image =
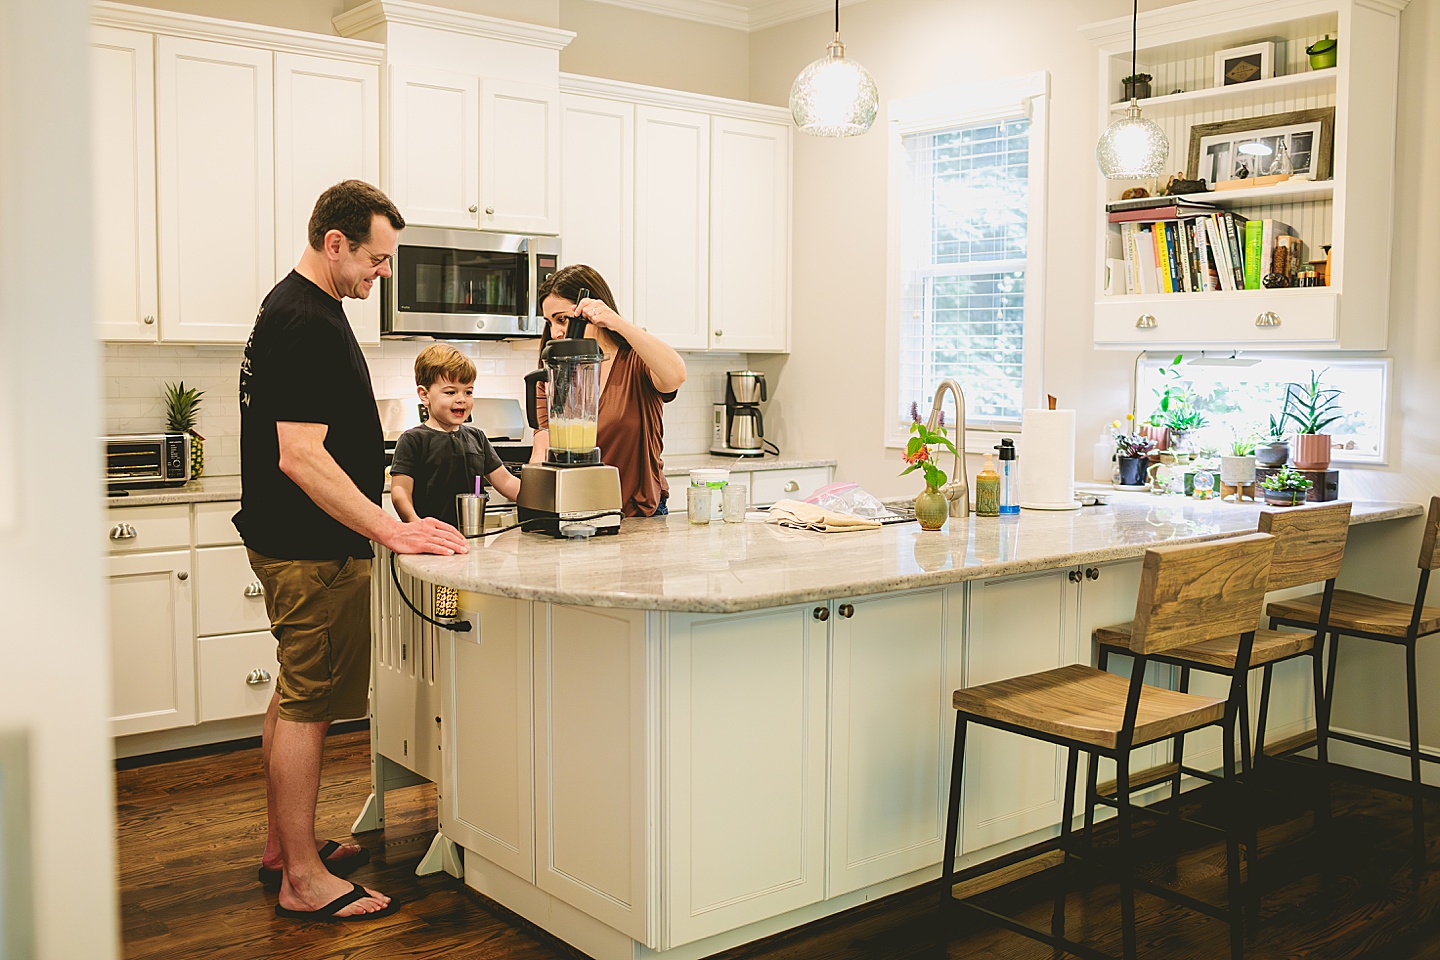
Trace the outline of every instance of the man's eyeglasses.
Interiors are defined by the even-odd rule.
[[[393,255],[388,254],[384,255],[376,255],[362,244],[356,243],[357,248],[365,252],[371,261],[372,268],[378,268],[385,264],[393,262]]]

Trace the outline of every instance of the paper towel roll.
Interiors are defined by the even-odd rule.
[[[1077,509],[1080,505],[1074,498],[1075,433],[1075,412],[1071,410],[1028,409],[1023,411],[1019,446],[1020,504],[1022,508],[1049,510]]]

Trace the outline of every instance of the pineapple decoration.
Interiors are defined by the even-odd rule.
[[[165,401],[167,424],[167,432],[189,434],[191,438],[191,479],[199,478],[203,472],[204,460],[203,437],[195,431],[195,427],[204,391],[197,388],[186,388],[182,380],[177,384],[166,384]]]

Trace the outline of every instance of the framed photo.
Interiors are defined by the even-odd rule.
[[[1215,86],[1219,87],[1263,79],[1273,78],[1277,42],[1273,41],[1264,41],[1233,48],[1217,51],[1214,57]]]
[[[1195,125],[1190,128],[1190,141],[1186,172],[1187,179],[1204,179],[1213,184],[1269,174],[1282,150],[1288,153],[1294,177],[1323,181],[1331,178],[1335,107],[1326,107]]]

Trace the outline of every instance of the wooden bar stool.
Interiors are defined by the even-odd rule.
[[[1440,608],[1424,606],[1430,575],[1440,561],[1436,538],[1440,533],[1440,497],[1431,497],[1418,562],[1420,572],[1414,601],[1406,603],[1345,590],[1333,590],[1326,593],[1270,603],[1266,611],[1272,625],[1289,626],[1329,633],[1329,662],[1326,686],[1326,703],[1332,701],[1340,636],[1373,640],[1404,646],[1406,659],[1409,748],[1346,732],[1323,730],[1320,743],[1326,738],[1353,743],[1408,757],[1410,761],[1413,831],[1417,864],[1425,861],[1421,761],[1440,762],[1440,758],[1423,755],[1420,750],[1416,652],[1418,638],[1440,633]]]
[[[1249,669],[1264,667],[1264,684],[1257,726],[1256,754],[1264,753],[1264,716],[1267,709],[1272,666],[1301,655],[1312,655],[1318,753],[1324,763],[1327,701],[1324,695],[1321,632],[1312,627],[1304,633],[1278,631],[1273,629],[1256,631],[1249,658],[1240,658],[1240,636],[1230,636],[1176,648],[1150,659],[1181,668],[1179,690],[1188,692],[1192,670],[1229,677],[1239,719],[1241,771],[1248,771],[1251,766],[1247,692]],[[1286,511],[1264,511],[1260,517],[1258,531],[1277,537],[1267,588],[1271,592],[1324,581],[1324,592],[1316,595],[1316,615],[1323,624],[1343,557],[1349,526],[1350,502],[1335,503]],[[1133,624],[1128,623],[1097,628],[1092,635],[1098,648],[1098,667],[1104,671],[1113,653],[1127,653]],[[1183,773],[1215,781],[1211,772],[1183,767],[1184,734],[1174,739],[1171,781],[1171,801],[1178,800]],[[1091,766],[1087,780],[1086,830],[1093,825],[1095,802],[1109,802],[1097,794],[1097,770]]]
[[[1123,955],[1128,960],[1138,957],[1133,893],[1137,887],[1229,923],[1231,955],[1236,960],[1243,957],[1242,884],[1237,833],[1226,832],[1228,905],[1223,909],[1135,877],[1131,870],[1131,830],[1129,796],[1129,759],[1132,749],[1216,724],[1222,727],[1226,770],[1233,769],[1235,711],[1232,698],[1212,698],[1143,684],[1144,664],[1152,656],[1177,647],[1239,635],[1241,655],[1247,657],[1261,612],[1276,538],[1260,533],[1198,544],[1157,547],[1146,551],[1129,649],[1137,664],[1130,680],[1081,664],[955,691],[952,702],[957,712],[943,870],[942,902],[963,904],[1026,936],[1085,957],[1105,956],[1093,948],[1064,936],[1065,886],[1057,888],[1049,933],[952,896],[967,725],[971,722],[1057,744],[1068,749],[1065,801],[1059,841],[1065,869],[1076,855],[1071,841],[1079,754],[1088,754],[1091,769],[1101,756],[1115,761],[1117,771],[1119,868]]]

